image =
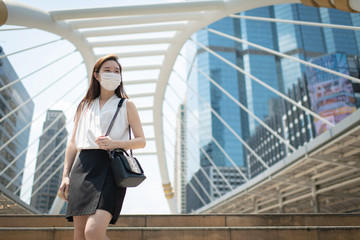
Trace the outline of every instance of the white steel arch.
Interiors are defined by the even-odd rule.
[[[166,87],[175,62],[183,45],[193,33],[217,20],[235,13],[269,5],[292,3],[302,3],[306,5],[317,7],[331,7],[346,11],[360,11],[360,2],[356,0],[270,0],[266,1],[260,0],[219,0],[175,2],[169,3],[165,2],[158,4],[148,4],[129,6],[120,6],[101,8],[78,9],[54,11],[45,11],[38,9],[9,0],[4,1],[0,0],[0,26],[4,24],[21,26],[40,29],[56,34],[68,40],[78,49],[84,60],[89,76],[96,60],[100,55],[95,52],[96,48],[161,44],[167,44],[167,50],[154,50],[150,49],[132,52],[117,52],[120,58],[151,56],[163,56],[163,64],[151,64],[128,67],[124,66],[124,71],[146,70],[159,69],[158,79],[141,79],[128,84],[156,83],[155,91],[139,93],[129,97],[139,97],[150,96],[154,97],[153,106],[138,110],[151,110],[153,114],[153,125],[155,134],[156,150],[164,189],[172,213],[177,211],[167,170],[164,147],[162,110]],[[170,32],[175,33],[167,37],[149,38],[106,41],[97,40],[93,41],[88,40],[93,37],[120,35],[127,35],[139,33],[147,33]],[[103,51],[101,56],[114,51],[109,52]]]

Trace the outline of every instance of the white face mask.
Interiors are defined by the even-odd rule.
[[[120,84],[122,80],[120,74],[116,73],[106,72],[100,74],[101,78],[101,83],[100,81],[101,86],[105,88],[106,90],[110,91],[114,91]]]

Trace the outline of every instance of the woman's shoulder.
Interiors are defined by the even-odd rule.
[[[136,107],[134,102],[132,100],[128,99],[126,99],[126,105],[129,109],[129,106],[131,108]]]
[[[117,102],[118,104],[120,100],[121,102],[121,99],[125,99],[124,100],[123,104],[125,104],[127,108],[128,107],[130,106],[131,107],[135,106],[134,102],[128,98],[123,98],[119,97],[116,95],[114,95],[113,98],[113,100]]]
[[[126,106],[128,114],[133,114],[137,113],[137,108],[134,102],[128,99],[127,98],[126,105]]]
[[[120,102],[122,98],[118,97],[116,94],[112,96],[111,99],[112,104],[116,104],[116,105]],[[126,100],[125,98],[123,103],[125,103],[127,99]]]

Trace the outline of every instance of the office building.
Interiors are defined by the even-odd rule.
[[[198,121],[188,122],[189,125],[198,125],[200,148],[198,160],[201,167],[222,166],[232,166],[231,162],[226,158],[223,152],[227,153],[234,161],[237,166],[246,167],[249,162],[247,150],[239,140],[247,141],[254,135],[261,134],[256,132],[259,122],[243,110],[198,71],[195,75],[193,68],[189,75],[188,84],[196,87],[199,97],[191,92],[187,93],[187,97],[198,100]],[[360,35],[355,31],[299,25],[288,23],[279,23],[227,17],[209,25],[208,28],[213,29],[306,61],[328,54],[336,52],[342,52],[348,55],[359,55]],[[306,67],[298,62],[284,58],[280,58],[262,50],[228,39],[205,30],[197,31],[195,39],[199,42],[260,80],[272,88],[285,94],[294,91],[293,86],[297,84],[299,79],[303,79]],[[270,99],[279,98],[274,92],[257,83],[248,76],[240,73],[204,49],[199,47],[194,61],[201,70],[210,77],[238,101],[263,121],[271,121],[275,128],[280,122],[280,118],[267,119],[271,113],[268,104]],[[251,16],[346,25],[353,26],[360,26],[360,19],[357,15],[330,9],[308,7],[301,4],[282,4],[249,10],[237,14],[243,16]],[[288,121],[289,126],[283,130],[296,147],[300,146],[314,135],[310,119],[300,119],[296,117]],[[307,124],[304,135],[299,134],[295,128],[295,124]],[[269,161],[275,162],[284,156],[269,156]],[[286,156],[285,150],[278,145],[278,150]],[[266,152],[265,147],[260,152]]]
[[[270,167],[278,161],[282,159],[286,156],[286,152],[285,145],[276,137],[271,133],[262,125],[258,125],[255,130],[255,132],[247,141],[248,146],[262,159],[262,161]],[[283,136],[284,129],[282,120],[283,108],[282,106],[283,102],[278,98],[270,99],[269,102],[269,109],[272,109],[269,116],[265,118],[263,122],[276,132],[278,135]],[[246,148],[246,157],[248,174],[248,178],[251,178],[257,175],[267,168]]]
[[[175,156],[174,183],[174,187],[177,206],[179,213],[186,213],[186,184],[187,168],[186,147],[187,143],[186,142],[186,117],[185,104],[180,104],[177,115],[176,132]]]
[[[323,55],[338,52],[342,52],[348,55],[359,55],[360,35],[355,31],[351,31],[342,29],[330,28],[323,28],[310,26],[306,26],[284,23],[277,23],[278,44],[280,52],[305,60],[309,60]],[[274,6],[274,15],[276,18],[311,22],[318,22],[326,24],[335,24],[353,26],[360,26],[360,19],[358,14],[352,14],[334,9],[324,8],[317,8],[309,7],[299,4],[283,4]],[[299,78],[301,79],[306,66],[288,59],[282,58],[281,64],[283,75],[285,92],[295,84]]]
[[[224,149],[239,166],[244,166],[242,149],[241,144],[236,138],[229,128],[236,132],[237,134],[241,135],[240,109],[236,105],[205,77],[200,72],[193,78],[189,79],[189,82],[197,82],[197,87],[200,99],[198,99],[199,123],[199,141],[203,151],[207,153],[212,162],[217,166],[231,166],[231,164],[226,158],[219,147],[219,145]],[[197,66],[201,69],[217,83],[237,99],[240,97],[238,75],[236,71],[203,49],[199,49],[197,55]],[[236,64],[236,46],[233,41],[221,39],[206,31],[202,30],[196,34],[197,41],[207,45],[207,46],[232,62]],[[225,18],[213,24],[209,27],[234,35],[234,20],[230,18]],[[207,159],[201,156],[201,167],[210,166],[213,164]],[[222,121],[228,122],[229,127],[225,127]],[[211,108],[218,113],[218,116],[211,111]],[[191,96],[186,97],[191,99]]]
[[[0,59],[0,88],[2,88],[9,84],[12,84],[12,85],[2,90],[0,94],[0,161],[0,172],[5,172],[0,175],[0,184],[4,186],[12,192],[16,191],[19,196],[21,191],[17,191],[21,186],[26,157],[30,131],[30,124],[32,120],[34,108],[34,104],[23,84],[19,81],[13,85],[12,83],[19,78],[8,59],[5,57]],[[3,50],[0,46],[0,55],[5,55]]]
[[[311,100],[312,110],[316,113],[330,122],[334,125],[341,121],[352,113],[357,110],[357,95],[354,94],[354,87],[360,85],[358,83],[354,83],[350,80],[336,75],[321,71],[315,68],[307,67],[305,72],[308,84]],[[309,60],[313,63],[336,71],[346,75],[351,75],[357,78],[359,77],[359,67],[358,58],[355,56],[351,56],[338,52]],[[316,132],[319,134],[332,127],[319,119],[315,119]],[[358,89],[355,87],[355,92]]]
[[[293,85],[292,89],[288,89],[288,96],[305,107],[311,110],[335,124],[347,117],[359,107],[355,97],[360,95],[360,84],[313,68],[307,68],[303,78]],[[327,125],[321,121],[306,113],[283,99],[276,99],[282,103],[275,108],[277,112],[271,111],[273,114],[267,117],[264,122],[272,128],[292,146],[297,149],[307,143],[327,129]],[[286,146],[262,126],[258,126],[254,135],[247,142],[250,147],[261,157],[264,162],[270,166],[284,158],[291,152]],[[343,53],[334,53],[311,59],[312,63],[358,78],[359,76],[359,63],[356,56],[347,55]],[[250,179],[265,170],[265,167],[247,150],[248,171]],[[269,102],[271,104],[275,99]]]
[[[34,181],[31,201],[31,205],[42,212],[47,213],[50,209],[55,198],[62,179],[62,165],[64,161],[65,155],[67,132],[65,127],[66,119],[63,111],[57,110],[48,110],[47,112],[46,119],[43,125],[43,132],[40,139],[38,154],[36,165],[36,171],[34,177]]]
[[[211,196],[209,194],[211,190],[210,191],[211,186],[209,181],[207,177],[206,177],[209,173],[209,167],[205,167],[201,169],[200,169],[194,174],[193,174],[191,178],[186,185],[186,213],[191,213],[197,209],[211,202],[212,200]]]
[[[197,171],[186,186],[186,213],[190,213],[199,208],[222,196],[231,190],[229,186],[233,189],[243,184],[245,180],[239,173],[235,167],[227,166],[221,166],[217,168],[209,166]],[[246,169],[242,167],[243,168],[238,168],[244,173],[246,173]]]

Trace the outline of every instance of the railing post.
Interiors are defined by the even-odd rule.
[[[282,193],[279,188],[278,186],[276,189],[278,193],[278,198],[279,208],[278,212],[279,210],[279,213],[284,213],[283,200]]]
[[[315,179],[311,178],[310,185],[311,183],[311,188],[312,202],[314,210],[314,213],[320,213],[320,207],[317,194],[317,186],[315,182]]]

